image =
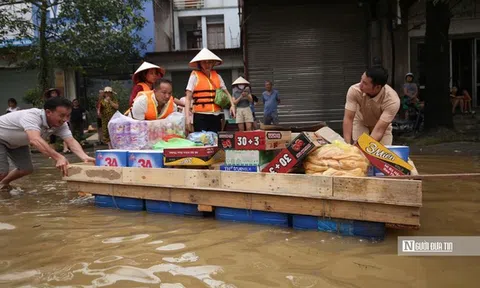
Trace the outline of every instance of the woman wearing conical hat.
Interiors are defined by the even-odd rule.
[[[232,90],[233,102],[236,107],[236,122],[240,131],[251,131],[253,127],[254,117],[251,109],[251,105],[253,102],[253,98],[250,92],[250,84],[247,80],[240,76],[232,84]]]
[[[230,111],[234,117],[235,113],[235,106],[222,78],[213,68],[218,65],[221,65],[223,61],[216,55],[206,48],[204,48],[190,61],[189,66],[194,68],[190,76],[186,89],[186,97],[185,110],[189,111],[192,106],[193,118],[193,128],[190,122],[190,117],[188,113],[186,115],[186,125],[188,130],[197,132],[206,131],[211,131],[216,133],[221,130],[221,123],[223,112],[222,108],[214,103],[216,93],[216,89],[221,88],[229,97],[231,105]]]
[[[148,62],[144,62],[135,72],[132,79],[134,84],[130,97],[129,104],[131,108],[133,101],[139,92],[145,91],[149,91],[153,90],[153,84],[157,79],[162,78],[165,74],[165,69],[159,66],[152,64]]]

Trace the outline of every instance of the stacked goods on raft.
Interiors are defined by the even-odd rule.
[[[108,127],[109,134],[111,141],[112,147],[116,149],[133,150],[141,150],[152,149],[157,142],[167,137],[175,136],[181,138],[185,137],[185,118],[184,114],[176,112],[173,113],[164,119],[150,121],[136,120],[126,116],[117,111],[109,122]]]
[[[325,145],[314,151],[308,155],[303,163],[306,174],[329,176],[346,176],[359,177],[366,176],[368,171],[369,162],[360,149],[355,146],[339,142],[340,141],[334,141],[333,143]]]
[[[357,147],[344,143],[340,136],[334,138],[324,138],[321,133],[303,132],[294,137],[290,131],[261,131],[221,132],[217,134],[210,132],[202,132],[192,133],[185,138],[182,129],[170,129],[176,125],[168,121],[177,121],[176,117],[168,118],[163,120],[131,122],[128,126],[118,121],[111,127],[128,139],[116,142],[115,150],[97,150],[97,166],[107,166],[145,168],[180,168],[216,167],[223,171],[269,173],[304,173],[308,175],[321,176],[363,177],[381,173],[389,175],[399,175],[389,173],[399,173],[408,174],[412,166],[405,162],[409,153],[401,157],[365,134],[359,139]],[[97,206],[112,207],[130,210],[145,210],[156,213],[169,213],[193,216],[204,216],[204,211],[213,212],[217,219],[243,222],[268,224],[285,227],[292,226],[296,229],[310,229],[364,237],[382,238],[385,232],[385,223],[312,216],[225,207],[214,207],[200,211],[196,204],[174,203],[167,201],[137,199],[122,197],[96,195]],[[148,127],[154,127],[159,131],[146,136],[146,140],[137,144],[132,140],[138,140],[138,131],[148,134]],[[142,122],[164,121],[154,125]],[[195,170],[188,170],[184,173],[196,174]],[[140,130],[136,127],[147,127]]]
[[[225,150],[225,162],[220,166],[220,170],[225,171],[250,172],[260,172],[267,164],[271,162],[279,151],[287,146],[291,138],[291,132],[287,131],[242,131],[238,132],[219,132],[219,147]]]

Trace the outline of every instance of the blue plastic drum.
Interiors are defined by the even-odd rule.
[[[397,155],[402,159],[407,162],[409,157],[409,151],[410,153],[409,146],[390,145],[386,145],[385,147]],[[374,175],[376,176],[380,176],[384,175],[381,171],[376,168],[374,168]]]

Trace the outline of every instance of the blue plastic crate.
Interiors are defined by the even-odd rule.
[[[95,206],[105,208],[116,208],[116,207],[113,200],[113,196],[99,195],[95,195]]]
[[[145,201],[142,199],[131,198],[125,197],[112,196],[102,195],[95,195],[95,204],[97,207],[108,208],[116,208],[124,210],[135,211],[141,211],[145,210]]]
[[[270,212],[264,211],[252,211],[253,221],[255,223],[270,225],[285,227],[289,227],[289,215],[285,213]]]
[[[146,200],[146,210],[149,212],[155,213],[174,214],[178,215],[197,216],[203,216],[205,213],[198,211],[197,205],[194,204],[176,203],[165,201],[150,200]]]
[[[312,216],[296,215],[292,215],[292,224],[295,229],[306,230],[316,230],[325,232],[334,233],[345,236],[353,236],[369,238],[384,239],[386,231],[385,227],[385,223],[374,222],[353,220],[349,220],[329,218],[324,218]]]
[[[300,215],[292,215],[292,226],[294,229],[303,230],[318,230],[318,217],[314,216]]]
[[[216,219],[221,220],[237,222],[255,223],[285,227],[288,227],[288,214],[282,213],[271,212],[241,209],[222,207],[216,207],[215,211],[215,215]]]

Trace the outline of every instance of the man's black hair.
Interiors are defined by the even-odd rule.
[[[52,111],[56,110],[57,107],[61,107],[70,108],[70,110],[73,106],[72,102],[66,98],[62,97],[54,97],[47,100],[44,105],[44,109],[47,110],[47,109]]]
[[[365,73],[367,77],[371,78],[372,80],[372,84],[376,86],[377,85],[379,85],[383,87],[387,83],[388,77],[388,71],[383,67],[379,66],[375,66],[367,69]]]
[[[15,98],[9,98],[7,102],[8,103],[14,103],[12,104],[17,105],[17,102]]]
[[[172,86],[173,88],[173,84],[171,80],[163,78],[161,78],[156,80],[153,86],[155,90],[156,89],[159,88],[161,84],[168,84]]]

